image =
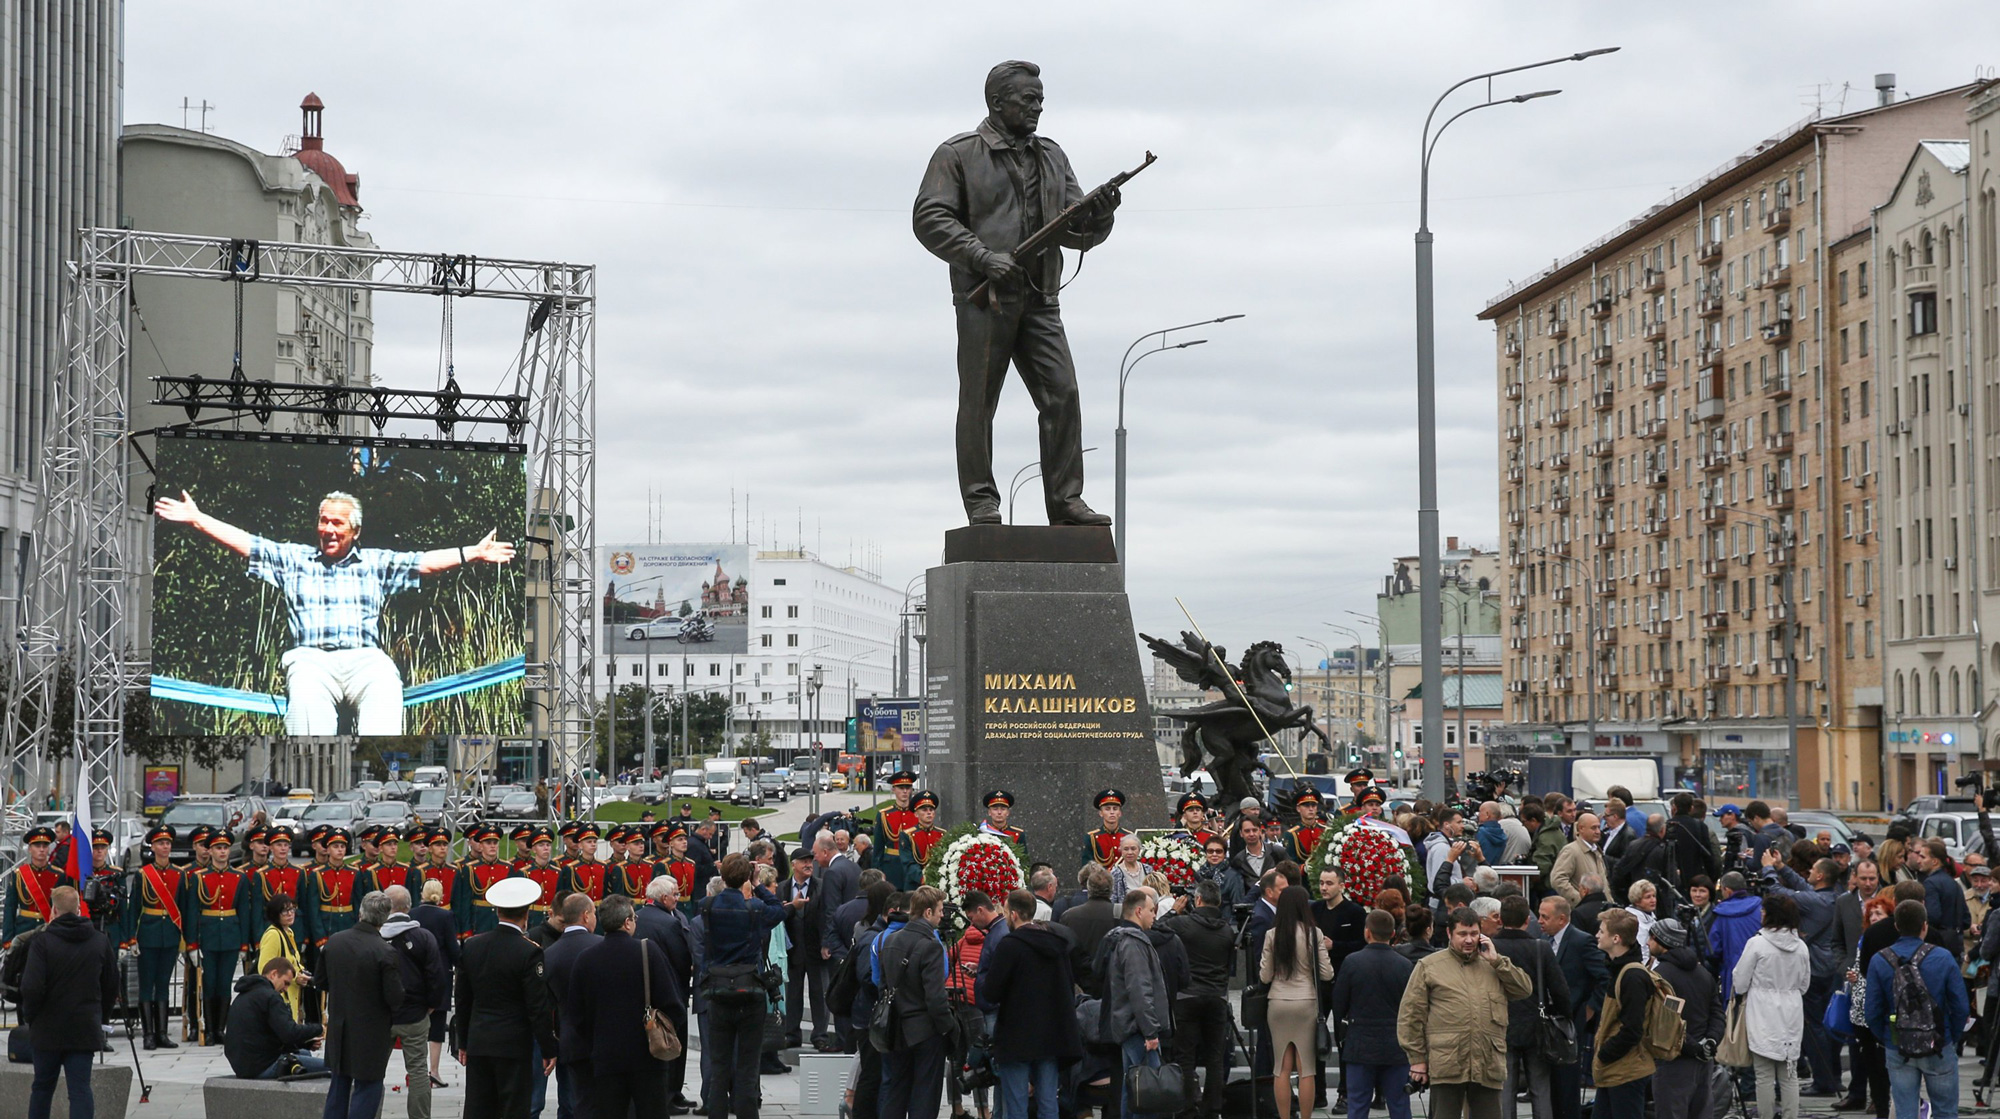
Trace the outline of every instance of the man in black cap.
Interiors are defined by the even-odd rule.
[[[1176,812],[1181,824],[1176,835],[1193,843],[1198,847],[1205,847],[1209,839],[1217,834],[1208,827],[1208,804],[1199,793],[1191,791],[1183,795],[1177,805]]]
[[[1361,794],[1374,784],[1374,774],[1364,766],[1349,772],[1344,779],[1350,794],[1349,803],[1345,810],[1351,815],[1358,813],[1361,803]]]
[[[1100,827],[1087,833],[1080,865],[1095,861],[1100,865],[1108,868],[1118,860],[1120,843],[1123,837],[1132,832],[1121,827],[1124,793],[1113,788],[1100,791],[1092,800],[1100,818]]]
[[[452,1002],[451,1044],[466,1071],[465,1115],[526,1119],[536,1072],[546,1078],[554,1067],[558,1044],[541,949],[525,935],[528,909],[540,895],[540,888],[528,878],[512,877],[497,880],[484,892],[495,916],[494,930],[471,937],[462,949]]]
[[[905,891],[916,887],[910,883],[913,876],[920,884],[922,868],[915,866],[905,833],[916,826],[916,815],[911,806],[914,793],[915,775],[906,770],[898,770],[888,778],[895,801],[894,805],[879,809],[873,837],[874,851],[874,867],[882,870],[894,889]]]
[[[986,811],[986,818],[979,825],[979,832],[999,836],[1025,847],[1024,833],[1021,829],[1010,826],[1009,821],[1014,801],[1014,795],[1009,790],[997,789],[985,794],[983,801]]]
[[[27,831],[24,842],[28,858],[8,875],[4,903],[4,919],[0,921],[0,949],[9,946],[17,935],[40,927],[51,919],[50,897],[57,886],[75,886],[65,871],[52,864],[52,852],[56,837],[53,828],[37,826]]]

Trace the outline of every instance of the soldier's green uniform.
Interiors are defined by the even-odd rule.
[[[200,953],[202,1012],[205,1016],[207,1044],[222,1045],[237,963],[251,947],[251,919],[247,906],[254,896],[248,878],[240,871],[225,865],[230,836],[219,830],[207,837],[213,865],[184,875],[182,905],[184,920],[193,927],[188,943]]]
[[[125,893],[130,903],[125,907],[120,940],[137,945],[139,952],[139,1001],[146,1049],[179,1047],[167,1034],[168,1003],[175,960],[183,945],[180,901],[183,872],[168,861],[175,838],[172,827],[163,825],[152,828],[146,836],[154,857],[129,876]]]

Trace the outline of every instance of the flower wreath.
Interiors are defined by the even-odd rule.
[[[1309,890],[1316,893],[1320,870],[1329,863],[1340,868],[1345,877],[1347,897],[1366,907],[1371,907],[1389,876],[1402,875],[1407,885],[1408,902],[1413,905],[1423,902],[1427,896],[1422,862],[1413,846],[1400,843],[1393,834],[1381,828],[1360,823],[1360,816],[1347,816],[1326,832],[1317,851],[1310,857],[1305,868]]]
[[[962,825],[951,830],[934,845],[925,864],[923,882],[944,892],[947,902],[957,905],[970,890],[981,890],[1001,906],[1012,891],[1023,887],[1025,880],[1023,853],[1018,845],[1004,837],[980,831],[976,823]]]
[[[1171,886],[1178,888],[1193,884],[1196,880],[1196,872],[1201,860],[1200,852],[1187,838],[1173,834],[1158,834],[1145,839],[1141,845],[1140,862],[1150,872],[1158,872],[1165,876]]]

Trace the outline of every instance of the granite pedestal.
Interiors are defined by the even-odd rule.
[[[1126,793],[1125,827],[1153,826],[1167,817],[1141,664],[1120,564],[1091,560],[1112,555],[1108,528],[981,526],[947,534],[947,562],[927,575],[926,786],[943,799],[941,819],[953,822],[984,817],[981,796],[990,789],[1007,788],[1016,795],[1012,823],[1027,833],[1029,858],[1054,865],[1067,887],[1081,861],[1086,832],[1099,824],[1090,797],[1108,786]]]
[[[93,1064],[91,1078],[95,1112],[101,1116],[125,1116],[134,1072],[128,1056],[116,1052],[105,1055],[110,1061]],[[28,1065],[0,1064],[0,1119],[26,1119],[33,1078],[33,1068]],[[58,1078],[51,1115],[55,1119],[65,1119],[69,1114],[67,1080]]]

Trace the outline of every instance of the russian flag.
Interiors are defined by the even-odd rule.
[[[94,871],[94,853],[91,845],[92,831],[90,808],[87,796],[79,796],[72,820],[72,835],[65,868],[80,893]],[[90,915],[87,902],[81,906],[82,914],[87,920]]]

